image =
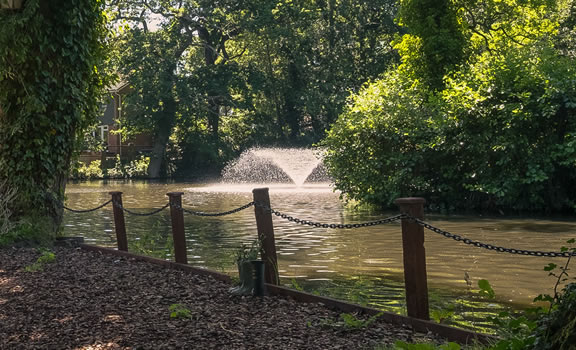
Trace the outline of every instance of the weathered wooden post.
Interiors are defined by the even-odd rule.
[[[175,259],[177,263],[187,264],[187,253],[186,240],[184,226],[184,221],[182,205],[182,198],[183,192],[171,192],[166,194],[169,198],[173,239]]]
[[[113,210],[115,229],[117,241],[118,250],[123,251],[128,251],[128,246],[126,232],[124,214],[122,207],[122,192],[114,191],[109,193],[112,197]]]
[[[265,264],[265,282],[271,284],[278,285],[279,282],[277,256],[275,244],[274,230],[273,226],[272,215],[269,209],[270,207],[269,188],[257,188],[253,190],[253,199],[256,204],[255,207],[255,214],[258,236],[261,242],[261,257]]]
[[[429,310],[428,295],[425,252],[424,243],[424,228],[408,218],[402,218],[402,225],[403,257],[407,312],[408,316],[425,320],[429,320]],[[402,213],[406,213],[415,218],[423,219],[423,206],[426,200],[422,198],[400,198],[395,200],[395,204],[399,206]]]

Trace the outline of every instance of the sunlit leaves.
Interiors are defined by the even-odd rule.
[[[573,210],[575,206],[574,187],[576,157],[576,110],[571,96],[576,96],[576,75],[573,58],[556,48],[556,28],[564,22],[559,20],[561,11],[548,3],[502,1],[502,15],[491,19],[490,33],[485,32],[486,45],[476,45],[473,34],[467,44],[468,59],[443,74],[443,89],[429,89],[428,70],[422,62],[425,37],[412,33],[404,35],[402,41],[396,44],[403,60],[402,64],[353,96],[348,111],[342,115],[329,134],[325,144],[328,148],[327,162],[336,179],[336,186],[352,198],[389,205],[395,195],[409,196],[420,195],[431,199],[438,207],[495,209],[501,207],[525,210]],[[454,2],[474,10],[476,20],[492,10],[493,2]],[[462,27],[467,34],[481,30],[480,23]],[[462,21],[473,21],[463,9],[458,15]],[[503,16],[526,12],[532,19]],[[509,35],[522,32],[527,36],[519,43],[520,39]],[[501,24],[505,31],[494,29]],[[370,161],[374,156],[379,163]]]

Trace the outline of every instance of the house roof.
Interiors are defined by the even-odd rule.
[[[128,81],[119,81],[119,82],[109,88],[109,92],[113,93],[122,94],[127,93],[130,89],[130,85]]]

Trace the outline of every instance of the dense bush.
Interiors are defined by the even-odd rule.
[[[555,303],[550,313],[541,319],[539,327],[536,332],[534,346],[534,350],[571,350],[576,349],[576,283],[570,283],[565,287]]]
[[[119,155],[117,155],[115,164],[114,168],[107,169],[105,177],[110,178],[118,179],[125,178],[142,178],[147,177],[147,169],[150,162],[150,157],[142,156],[137,159],[131,160],[122,160]]]
[[[103,172],[101,168],[101,160],[96,160],[87,164],[83,162],[77,161],[74,167],[71,168],[70,177],[73,179],[85,180],[88,179],[99,179],[103,177]]]
[[[70,178],[77,180],[88,180],[108,178],[118,179],[127,178],[143,178],[147,177],[147,168],[151,158],[144,156],[140,156],[139,158],[131,160],[122,160],[118,155],[114,162],[114,166],[110,168],[103,166],[100,160],[93,161],[88,164],[78,161],[77,161],[75,166],[70,170]]]
[[[419,78],[416,70],[407,65],[408,60],[376,81],[367,85],[351,99],[347,110],[332,127],[325,142],[327,166],[335,179],[336,187],[350,198],[388,206],[396,198],[402,196],[424,196],[434,206],[456,209],[510,209],[535,211],[574,211],[576,202],[576,73],[574,56],[564,54],[571,51],[559,48],[555,27],[544,14],[538,20],[534,19],[525,33],[539,32],[519,45],[513,37],[492,35],[487,47],[480,49],[472,37],[468,51],[478,51],[470,55],[467,62],[453,68],[451,73],[444,75],[444,85],[440,90]]]

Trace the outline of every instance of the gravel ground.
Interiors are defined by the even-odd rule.
[[[373,349],[378,345],[391,344],[397,340],[411,341],[422,337],[405,328],[378,321],[363,329],[352,330],[342,326],[338,313],[318,304],[307,304],[277,297],[256,298],[232,296],[228,291],[230,285],[212,278],[169,269],[154,264],[85,251],[78,248],[53,248],[56,260],[33,272],[26,271],[42,254],[36,250],[28,248],[0,248],[0,349],[276,349]],[[190,312],[187,318],[171,318],[169,307],[174,304],[180,304]]]

